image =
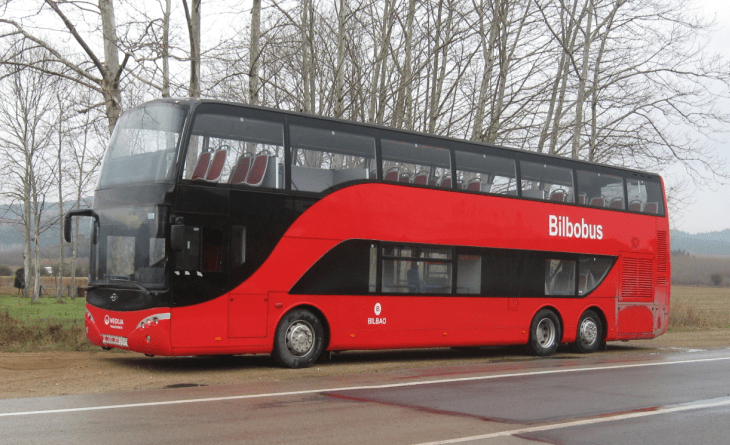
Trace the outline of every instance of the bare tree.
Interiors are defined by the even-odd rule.
[[[80,52],[70,55],[58,47],[56,41],[65,39],[54,39],[35,33],[21,21],[8,18],[0,18],[0,24],[6,24],[10,29],[1,35],[5,39],[19,37],[12,46],[13,54],[6,58],[2,63],[21,64],[16,66],[42,71],[55,77],[70,79],[82,86],[97,92],[102,96],[110,133],[123,109],[121,94],[120,79],[130,55],[126,54],[124,59],[120,64],[113,0],[99,0],[97,7],[87,2],[69,2],[59,3],[53,0],[44,0],[36,9],[43,10],[48,7],[57,20],[61,21],[66,33],[74,40]],[[102,59],[89,43],[92,33],[84,37],[69,14],[77,14],[79,18],[88,13],[97,14],[101,22],[102,32]],[[41,47],[45,55],[36,60],[26,59],[19,63],[16,55],[33,47]],[[48,60],[58,62],[48,66],[43,63]]]
[[[187,0],[183,0],[189,36],[190,50],[190,68],[189,97],[199,97],[201,93],[200,86],[201,41],[201,14],[200,10],[201,4],[201,0],[191,0],[191,6],[189,9]]]
[[[26,281],[24,296],[31,298],[34,303],[38,301],[40,290],[39,237],[54,221],[45,224],[42,220],[47,198],[55,175],[52,155],[48,156],[53,133],[50,116],[54,108],[53,101],[53,80],[43,72],[48,69],[30,70],[21,68],[29,61],[38,56],[31,51],[21,51],[4,78],[4,82],[0,87],[0,100],[4,105],[0,110],[0,125],[4,130],[0,135],[0,145],[5,163],[6,178],[3,184],[4,194],[11,202],[10,208],[14,208],[13,203],[17,203],[22,210],[18,216],[22,226],[24,239],[24,265]]]

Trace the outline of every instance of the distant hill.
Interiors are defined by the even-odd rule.
[[[691,234],[681,231],[671,231],[671,247],[672,251],[676,251],[680,250],[697,255],[730,256],[730,229],[726,229],[722,231],[695,234]]]

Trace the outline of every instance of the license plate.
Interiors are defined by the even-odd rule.
[[[104,344],[127,347],[128,345],[127,338],[118,336],[110,335],[102,335],[102,341]]]

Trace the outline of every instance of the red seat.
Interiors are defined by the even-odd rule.
[[[643,211],[644,213],[657,214],[658,214],[658,202],[647,202],[644,206]]]
[[[195,180],[198,179],[205,179],[210,163],[211,157],[211,152],[205,152],[200,155],[197,163],[192,175],[191,179]]]
[[[624,205],[623,198],[615,198],[610,202],[609,207],[615,209],[623,209]]]
[[[246,184],[257,187],[261,185],[263,181],[266,171],[268,164],[269,158],[268,154],[260,154],[255,157],[252,165],[246,179]]]
[[[212,182],[219,182],[221,174],[224,166],[227,153],[227,150],[219,150],[214,153],[213,158],[211,162],[205,177],[206,180]]]
[[[384,180],[389,181],[398,182],[400,174],[399,171],[400,170],[396,167],[390,169],[385,173]]]
[[[427,172],[419,172],[414,178],[413,183],[415,184],[424,185],[428,185],[428,182],[429,176]]]
[[[475,191],[481,191],[481,179],[479,178],[474,178],[468,182],[466,186],[466,190]]]
[[[565,200],[565,193],[562,191],[556,191],[552,193],[551,192],[550,199],[552,201],[564,202]]]
[[[632,211],[636,212],[640,212],[642,207],[642,203],[639,201],[635,201],[630,203],[629,204],[629,210]]]
[[[605,207],[605,198],[601,197],[596,197],[591,198],[589,206],[601,207]]]
[[[449,176],[445,176],[447,177],[443,177],[440,182],[440,187],[449,188],[453,187],[452,186],[452,178]]]
[[[244,183],[245,181],[251,166],[252,156],[254,156],[250,153],[245,153],[239,157],[236,166],[231,174],[229,179],[229,183],[234,185]]]
[[[580,193],[577,198],[579,198],[578,199],[577,203],[581,205],[585,205],[586,195],[585,193]]]

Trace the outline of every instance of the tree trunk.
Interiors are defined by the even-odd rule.
[[[491,2],[493,13],[491,19],[488,38],[484,28],[484,22],[486,15],[484,1],[479,9],[480,31],[480,38],[483,56],[485,63],[482,76],[479,95],[477,102],[472,135],[471,139],[475,141],[484,141],[483,127],[487,101],[490,93],[492,72],[494,65],[494,52],[495,44],[500,28],[500,22],[496,13],[498,5]],[[487,0],[490,1],[501,1],[499,0]]]
[[[344,111],[344,79],[345,69],[344,65],[346,41],[345,28],[347,17],[347,0],[339,0],[338,22],[337,43],[337,55],[335,79],[335,118],[342,118]]]
[[[315,93],[314,52],[314,10],[312,0],[304,0],[302,7],[301,40],[302,38],[302,69],[303,97],[302,110],[306,113],[314,113]]]
[[[259,72],[260,46],[260,28],[261,6],[261,0],[253,0],[252,16],[251,23],[251,32],[250,39],[251,43],[249,53],[249,89],[248,100],[251,105],[258,105],[259,101],[258,91],[259,89]]]
[[[171,0],[165,0],[165,9],[163,15],[163,25],[162,48],[162,65],[163,63],[162,73],[163,77],[162,82],[162,89],[161,91],[162,97],[170,97],[170,87],[169,64],[169,32],[171,8]]]
[[[190,79],[188,93],[190,97],[200,97],[201,93],[200,79],[201,35],[200,25],[201,23],[200,9],[201,5],[201,0],[191,0],[191,8],[189,9],[187,4],[187,0],[183,0],[183,4],[185,11],[189,36],[190,46]]]
[[[121,72],[118,50],[118,41],[116,35],[116,27],[114,11],[113,0],[99,0],[99,7],[101,16],[105,64],[105,68],[102,72],[101,88],[105,104],[106,113],[109,125],[109,133],[113,131],[117,120],[121,114],[122,108],[121,92],[119,86],[119,80]]]
[[[62,158],[63,136],[63,104],[59,95],[57,93],[57,97],[59,108],[59,115],[57,132],[58,132],[57,160],[58,176],[58,209],[59,225],[59,254],[56,289],[56,298],[59,302],[62,301],[63,285],[64,246],[63,225],[64,210],[63,201],[63,177]]]
[[[588,65],[592,40],[591,32],[594,10],[592,6],[586,6],[589,8],[587,16],[587,24],[584,33],[584,39],[582,63],[581,70],[579,74],[579,82],[578,86],[575,115],[576,115],[573,131],[571,157],[578,160],[580,145],[580,138],[583,121],[583,107],[585,100]],[[591,4],[590,0],[587,5]]]
[[[404,32],[405,44],[404,42],[405,56],[400,85],[398,89],[393,120],[393,126],[397,128],[405,128],[410,129],[411,125],[406,118],[406,109],[412,97],[412,42],[413,26],[415,11],[415,0],[409,0],[406,21],[406,26]]]

